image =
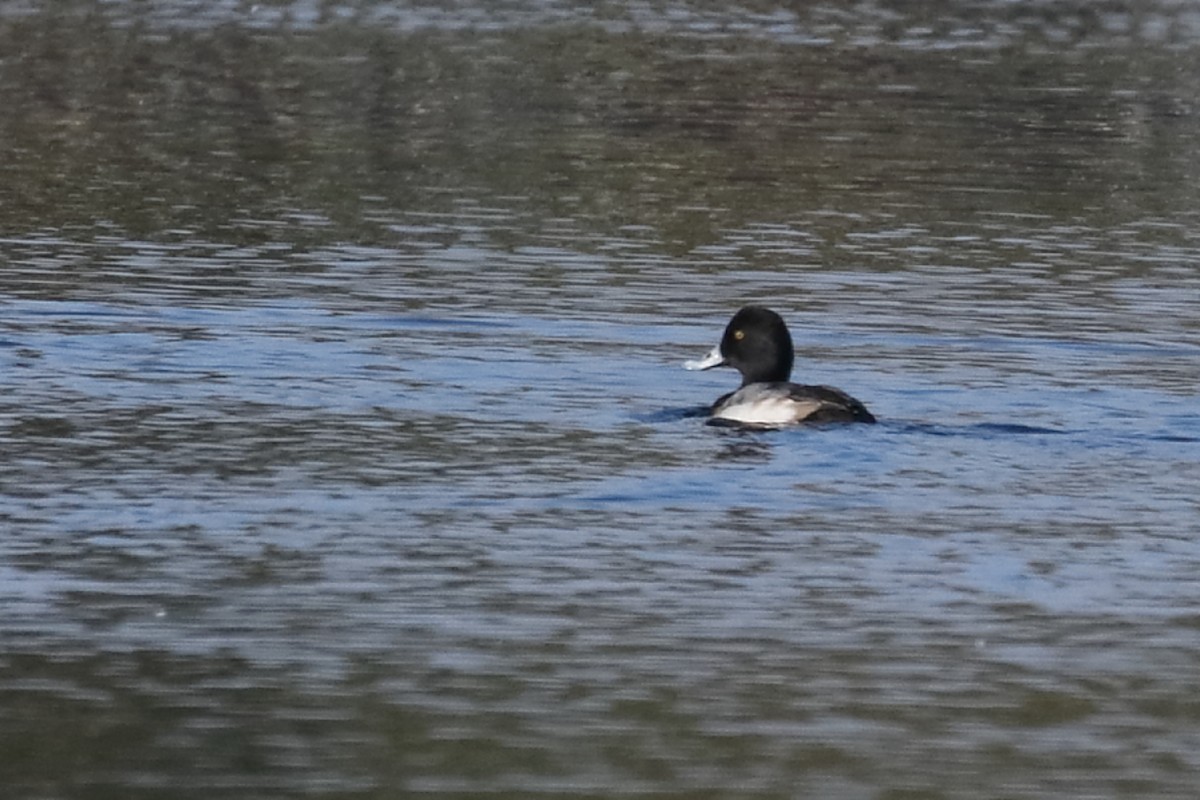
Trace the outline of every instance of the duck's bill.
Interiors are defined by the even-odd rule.
[[[707,370],[724,364],[726,359],[721,355],[719,345],[702,358],[697,360],[691,360],[684,362],[684,368],[688,370]]]

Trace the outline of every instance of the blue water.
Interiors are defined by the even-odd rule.
[[[1166,370],[1161,386],[1107,379],[1118,367],[1194,357],[1194,345],[883,331],[822,314],[837,343],[805,316],[792,314],[803,370],[866,397],[881,424],[755,433],[709,427],[694,411],[736,381],[734,373],[684,373],[679,362],[711,346],[724,320],[624,313],[615,318],[576,319],[500,312],[384,313],[324,308],[313,302],[230,303],[222,307],[10,299],[4,306],[5,538],[3,600],[14,652],[48,652],[73,675],[88,651],[121,676],[140,652],[234,672],[170,691],[188,725],[150,746],[163,762],[136,775],[120,751],[89,785],[196,783],[347,791],[386,783],[373,758],[397,758],[416,773],[401,786],[454,793],[486,783],[560,791],[728,786],[761,792],[793,779],[814,790],[855,797],[904,773],[958,785],[953,770],[993,769],[998,786],[1010,770],[1054,747],[1069,754],[1124,753],[1107,774],[1045,768],[1030,792],[1062,781],[1097,786],[1144,763],[1124,746],[1131,725],[1155,730],[1156,752],[1187,764],[1195,737],[1142,704],[1192,680],[1200,550],[1194,535],[1200,415]],[[251,718],[227,717],[242,702],[205,688],[216,679],[263,693],[285,681],[287,692]],[[186,754],[232,735],[256,755],[256,767],[232,769],[220,754],[190,764]],[[424,721],[388,723],[341,706],[361,693]],[[152,707],[158,694],[135,675],[120,681]],[[418,726],[402,743],[379,738],[391,724]],[[435,764],[466,747],[471,770]],[[75,700],[112,717],[126,702]],[[1103,699],[1134,681],[1133,699]],[[864,776],[846,763],[881,765]]]
[[[820,374],[868,399],[882,424],[758,433],[712,428],[696,413],[703,404],[737,382],[734,372],[685,373],[679,363],[719,336],[722,319],[590,322],[508,314],[447,316],[334,312],[308,304],[251,304],[241,308],[131,307],[95,302],[13,301],[6,304],[5,372],[13,376],[3,406],[10,425],[8,484],[55,499],[56,513],[20,522],[55,537],[84,525],[146,535],[195,526],[223,537],[277,529],[290,542],[298,522],[314,536],[377,531],[447,516],[476,534],[529,517],[544,526],[556,515],[616,514],[641,532],[722,529],[742,511],[773,536],[808,530],[889,536],[1032,535],[1039,543],[1071,533],[1187,542],[1195,521],[1198,417],[1193,398],[1139,385],[1099,385],[1086,379],[1093,365],[1195,356],[1188,347],[992,337],[886,336],[870,331],[838,334],[846,355]],[[920,372],[925,352],[967,352],[979,366],[954,372],[959,388]],[[1006,581],[1003,592],[1037,604],[1039,590],[1062,595],[1043,580]],[[1076,581],[1112,586],[1112,580],[1075,565]],[[80,493],[87,502],[67,503],[45,484]],[[800,353],[823,337],[797,329]],[[1150,592],[1163,576],[1158,568],[1143,577]],[[1113,611],[1133,601],[1118,596]]]

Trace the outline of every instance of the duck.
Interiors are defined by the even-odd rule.
[[[749,305],[737,311],[728,324],[718,345],[701,359],[685,362],[684,367],[690,370],[706,370],[721,366],[731,366],[738,370],[742,378],[741,387],[718,398],[709,409],[710,423],[741,427],[770,429],[808,423],[873,423],[877,421],[863,403],[840,389],[818,385],[802,385],[790,382],[794,359],[793,341],[785,323],[779,314],[763,306]]]

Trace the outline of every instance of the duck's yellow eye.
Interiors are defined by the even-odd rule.
[[[739,341],[744,339],[745,335],[744,331],[739,329],[739,330],[734,331],[734,338]]]

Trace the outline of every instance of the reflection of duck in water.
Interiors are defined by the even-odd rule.
[[[875,419],[862,403],[839,389],[825,386],[798,385],[789,381],[794,359],[793,343],[785,323],[777,313],[763,307],[747,306],[737,312],[728,325],[718,346],[702,359],[684,363],[687,369],[704,370],[723,365],[734,366],[743,378],[741,388],[718,398],[711,408],[711,418],[754,427],[777,427],[798,423],[851,422],[874,423]]]

